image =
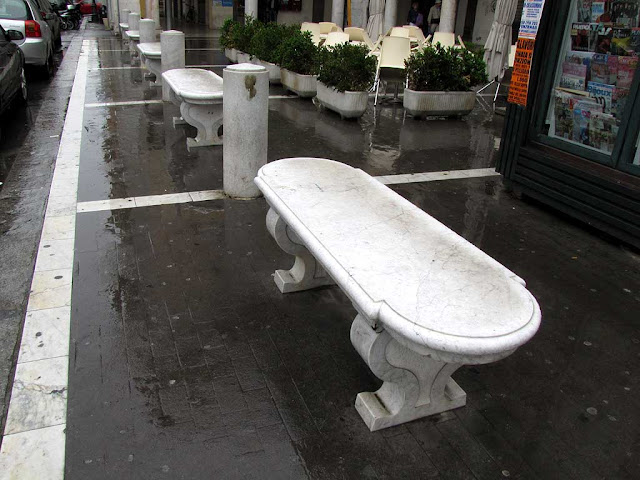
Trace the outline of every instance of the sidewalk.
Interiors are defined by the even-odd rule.
[[[481,105],[465,120],[417,121],[405,116],[401,105],[371,106],[360,122],[349,122],[271,87],[268,160],[297,156],[326,157],[363,169],[488,253],[525,280],[542,307],[543,323],[535,338],[511,356],[491,365],[462,367],[453,377],[468,394],[467,407],[371,434],[353,407],[356,393],[376,390],[380,384],[350,344],[349,331],[356,310],[336,286],[281,296],[271,276],[275,268],[287,268],[293,261],[277,247],[265,228],[266,202],[222,199],[222,148],[186,149],[186,128],[173,129],[171,120],[179,109],[159,101],[161,92],[149,88],[119,39],[89,27],[85,33],[65,130],[80,136],[77,182],[68,174],[68,189],[78,189],[72,209],[65,212],[70,227],[47,245],[73,248],[71,258],[47,259],[51,263],[35,272],[49,278],[48,291],[70,291],[70,303],[57,294],[42,310],[58,308],[68,312],[68,329],[60,318],[24,329],[18,373],[31,375],[31,382],[15,383],[11,407],[22,413],[9,417],[0,455],[0,479],[28,477],[80,479],[319,478],[565,479],[634,478],[640,468],[640,403],[638,399],[640,359],[640,256],[545,208],[509,195],[493,171],[503,120]],[[227,62],[213,38],[187,38],[187,65],[207,65],[219,75]],[[52,453],[44,459],[29,458],[28,442],[35,442]],[[83,121],[72,131],[76,101]],[[73,285],[60,286],[68,272]]]

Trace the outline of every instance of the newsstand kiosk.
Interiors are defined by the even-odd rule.
[[[640,249],[640,83],[639,60],[640,50],[640,0],[585,1],[581,0],[525,1],[497,168],[509,186],[516,192],[538,200]]]

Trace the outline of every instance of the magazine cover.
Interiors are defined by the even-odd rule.
[[[577,21],[584,23],[591,23],[592,7],[592,0],[579,0],[577,6],[578,10]]]
[[[626,88],[620,88],[616,87],[613,93],[612,103],[613,102],[612,109],[612,113],[617,119],[622,119],[629,95],[630,89]]]
[[[639,4],[635,1],[621,0],[616,0],[611,3],[610,13],[612,21],[616,24],[629,28],[638,27]]]
[[[558,90],[556,90],[555,103],[555,108],[554,112],[555,116],[555,130],[554,135],[567,139],[571,139],[573,134],[573,116],[572,109],[570,105],[570,100],[573,96],[569,93]]]
[[[605,1],[593,1],[591,5],[591,22],[597,23],[601,21],[610,21],[608,20],[599,20],[605,13]]]
[[[612,153],[618,131],[618,125],[616,119],[611,115],[598,112],[591,112],[589,124],[588,140],[590,145],[607,153]]]
[[[572,23],[571,36],[572,41],[571,45],[571,49],[575,51],[595,51],[596,43],[597,40],[598,24],[582,23]]]
[[[640,28],[633,28],[631,32],[631,37],[630,48],[636,55],[640,54]]]
[[[589,124],[591,116],[591,110],[586,106],[584,107],[579,104],[573,109],[573,125],[572,140],[582,144],[589,145]]]
[[[616,84],[617,80],[618,64],[618,57],[613,55],[601,54],[595,53],[591,61],[590,80],[594,82],[606,84]]]
[[[638,57],[634,56],[622,56],[618,58],[618,68],[616,86],[619,88],[630,88],[633,81],[634,75],[636,70],[638,66]]]
[[[597,36],[596,45],[594,51],[598,53],[605,54],[610,53],[612,48],[613,29],[611,26],[602,24],[598,27],[597,32]]]
[[[594,99],[598,104],[602,105],[604,113],[612,113],[612,107],[613,93],[615,89],[615,86],[591,81],[588,84],[588,92],[590,97]]]
[[[631,45],[631,40],[632,30],[628,28],[613,28],[612,31],[611,45],[610,52],[614,55],[628,56],[633,54],[633,49]]]
[[[565,62],[577,64],[581,65],[585,65],[587,68],[587,76],[588,78],[590,67],[591,61],[595,53],[593,52],[580,52],[572,51],[567,53],[565,57]]]

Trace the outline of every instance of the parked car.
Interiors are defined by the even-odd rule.
[[[7,31],[11,30],[17,32],[11,38],[13,43],[20,47],[25,58],[25,64],[37,66],[48,79],[54,72],[54,39],[51,29],[43,17],[35,0],[0,0],[0,25]]]
[[[80,5],[81,14],[85,15],[89,15],[93,13],[93,1],[91,0],[80,0],[75,3]],[[100,12],[102,7],[102,3],[98,2],[96,2],[96,13]]]
[[[54,40],[55,47],[61,47],[61,24],[60,19],[48,0],[33,0],[37,4],[44,19],[50,27]]]
[[[24,68],[24,55],[18,46],[11,41],[11,36],[19,33],[11,30],[7,32],[0,26],[0,116],[11,106],[14,101],[19,101],[26,102],[27,98],[27,86]]]

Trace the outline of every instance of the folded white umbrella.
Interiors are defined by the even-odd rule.
[[[487,64],[487,74],[490,80],[497,78],[501,80],[508,65],[509,50],[512,43],[512,25],[514,21],[516,13],[518,0],[497,0],[494,18],[487,40],[484,47],[484,59]]]
[[[369,0],[369,16],[367,24],[367,33],[374,43],[378,40],[379,36],[383,34],[383,28],[385,4],[385,0]]]

